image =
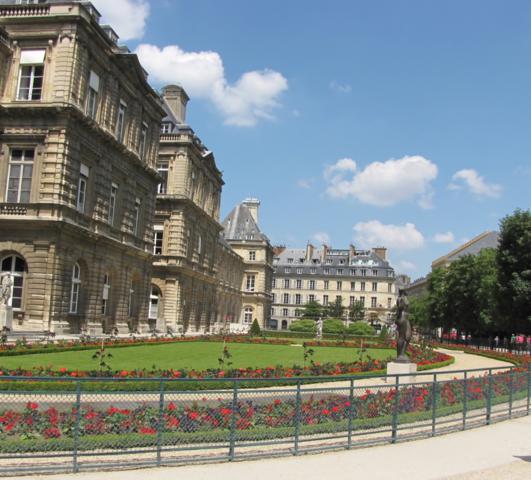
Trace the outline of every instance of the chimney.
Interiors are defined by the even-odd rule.
[[[254,198],[247,198],[241,203],[248,208],[250,212],[252,217],[257,225],[258,225],[259,221],[259,212],[260,202],[258,199]]]
[[[310,243],[308,243],[306,249],[306,259],[305,257],[306,262],[310,262],[313,257],[314,250],[314,246]]]
[[[180,86],[174,85],[169,85],[162,88],[162,95],[165,100],[171,109],[173,113],[179,122],[183,124],[186,123],[186,108],[189,98],[187,94],[184,89]]]
[[[356,255],[356,250],[354,245],[352,244],[350,244],[349,247],[349,253],[350,259],[353,259]]]
[[[387,249],[384,247],[377,247],[373,249],[373,252],[380,258],[385,261],[387,261]]]
[[[322,248],[322,257],[321,262],[324,263],[328,255],[329,247],[326,243],[323,243]]]

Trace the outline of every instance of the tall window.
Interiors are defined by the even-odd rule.
[[[360,296],[359,300],[361,304],[361,306],[363,306],[364,308],[365,304],[365,296]]]
[[[352,292],[353,291],[355,290],[355,282],[350,282],[350,286]]]
[[[392,305],[392,298],[387,298],[387,308],[390,309]]]
[[[290,280],[288,279],[284,279],[284,288],[290,288]]]
[[[249,251],[249,261],[256,261],[256,251]]]
[[[160,296],[161,294],[159,288],[154,285],[151,286],[150,297],[149,309],[148,318],[154,320],[158,319]]]
[[[87,188],[89,173],[89,168],[85,165],[81,163],[80,173],[78,182],[77,205],[77,210],[82,213],[85,213],[86,201],[86,196]]]
[[[388,293],[392,293],[392,289],[393,285],[392,283],[388,283]]]
[[[302,296],[300,294],[296,294],[295,297],[295,301],[296,305],[301,305],[302,303]]]
[[[42,92],[44,73],[44,66],[45,50],[23,50],[21,53],[20,67],[17,97],[18,100],[41,100]]]
[[[146,148],[147,143],[148,125],[144,122],[143,121],[141,128],[140,136],[139,149],[139,155],[142,160],[145,158]]]
[[[328,295],[324,295],[323,298],[323,305],[326,306],[329,304],[329,297]]]
[[[103,283],[103,291],[102,295],[101,314],[103,315],[107,315],[108,313],[108,308],[110,296],[110,291],[111,287],[110,276],[108,273],[105,273]]]
[[[244,311],[244,323],[247,324],[251,324],[253,321],[253,308],[251,307],[246,307]]]
[[[114,220],[116,208],[116,204],[118,192],[118,185],[112,182],[109,203],[108,222],[110,225],[114,225]]]
[[[71,286],[70,305],[69,313],[76,314],[78,313],[79,305],[79,301],[81,285],[81,271],[80,267],[78,263],[75,263],[72,272],[71,282]]]
[[[303,273],[303,269],[301,268],[297,268],[296,271],[296,273],[300,275],[301,274]]]
[[[378,274],[378,270],[374,269],[372,271],[373,276],[377,276]]]
[[[310,302],[314,302],[315,300],[315,295],[311,294],[308,297],[308,301]]]
[[[329,288],[329,282],[330,281],[326,280],[324,282],[324,290],[328,290]]]
[[[355,302],[355,298],[354,296],[350,296],[350,300],[349,305],[352,306],[353,306]]]
[[[289,304],[289,299],[290,301],[289,294],[288,295],[287,293],[283,295],[283,303],[285,304]]]
[[[360,289],[361,291],[365,291],[365,282],[361,282],[360,285]]]
[[[336,282],[337,284],[337,290],[340,291],[342,290],[342,281],[338,281]]]
[[[87,94],[86,112],[89,117],[95,120],[97,109],[97,103],[100,81],[99,76],[94,72],[90,70],[89,80],[89,84]]]
[[[1,263],[1,268],[0,283],[4,276],[10,274],[13,282],[12,291],[12,295],[7,304],[15,309],[21,309],[22,307],[23,290],[26,270],[26,264],[23,258],[13,255],[4,258]]]
[[[372,308],[376,308],[377,306],[377,297],[371,297],[371,306]]]
[[[140,214],[141,202],[140,198],[136,198],[135,201],[133,216],[133,233],[135,236],[138,235],[139,224]]]
[[[373,292],[377,292],[377,282],[372,282],[372,290]]]
[[[296,282],[296,287],[297,289],[301,289],[302,287],[302,281],[301,279],[297,279]]]
[[[162,179],[161,183],[158,184],[157,193],[160,194],[165,194],[167,193],[167,189],[168,177],[169,166],[167,162],[162,162],[157,165],[157,170]]]
[[[6,201],[10,203],[29,203],[30,199],[32,175],[33,171],[33,164],[35,153],[35,149],[13,149],[10,153],[9,171]]]
[[[272,280],[272,288],[276,288],[276,280],[274,277]]]
[[[135,308],[134,302],[135,296],[135,282],[133,278],[130,283],[129,289],[128,304],[128,315],[129,317],[133,317],[134,312]]]
[[[162,255],[163,249],[163,230],[156,230],[154,233],[154,245],[153,254],[156,255]]]
[[[250,292],[254,292],[255,290],[255,286],[256,276],[251,274],[246,276],[246,291]]]
[[[361,272],[361,276],[366,276],[366,269],[362,269]]]
[[[309,284],[308,288],[311,290],[314,290],[315,288],[315,280],[311,280],[310,279]]]
[[[287,308],[283,308],[282,311],[282,316],[287,317],[289,316],[289,309]],[[287,322],[285,327],[284,328],[284,323],[283,321],[282,327],[283,329],[287,329]]]
[[[118,141],[123,142],[125,129],[125,117],[127,108],[127,104],[121,99],[119,104],[118,111],[116,127],[116,137]]]

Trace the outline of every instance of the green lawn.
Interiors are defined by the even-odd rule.
[[[202,342],[190,342],[107,349],[114,356],[107,361],[113,370],[157,367],[161,369],[171,368],[175,369],[182,368],[201,370],[219,367],[218,360],[222,352],[222,343]],[[233,367],[263,367],[280,365],[289,366],[303,364],[303,350],[302,346],[280,345],[257,345],[228,343],[228,347],[232,356]],[[85,370],[97,369],[97,361],[92,359],[94,349],[85,351],[52,353],[0,357],[0,368],[23,368],[27,369],[38,366],[50,366],[56,370],[63,368]],[[359,360],[359,349],[340,347],[314,347],[313,360],[320,363],[331,362],[353,362]],[[393,357],[395,351],[384,349],[367,349],[363,356],[369,355],[373,358],[383,360]]]

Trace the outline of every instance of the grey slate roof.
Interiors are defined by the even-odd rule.
[[[162,123],[170,123],[173,125],[170,133],[183,133],[194,134],[193,130],[189,125],[181,123],[179,119],[178,120],[168,103],[166,99],[161,95],[162,106],[165,112],[166,112],[166,116],[162,119]]]
[[[228,240],[232,240],[269,241],[266,235],[262,233],[251,214],[250,210],[243,204],[239,204],[232,210],[222,223],[224,230],[224,238]]]
[[[492,248],[496,249],[498,247],[499,239],[499,233],[494,231],[490,231],[480,235],[471,241],[468,246],[455,250],[448,255],[448,259],[451,261],[459,258],[466,255],[476,255],[482,250],[486,248]]]

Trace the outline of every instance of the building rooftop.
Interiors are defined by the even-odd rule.
[[[486,231],[469,241],[453,250],[449,253],[437,259],[432,262],[432,269],[446,265],[466,255],[477,255],[482,250],[486,248],[497,248],[499,241],[499,233],[495,231]]]
[[[224,238],[228,240],[266,241],[269,242],[268,237],[261,232],[249,208],[243,203],[241,203],[234,208],[225,219],[222,224],[224,229]]]

